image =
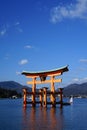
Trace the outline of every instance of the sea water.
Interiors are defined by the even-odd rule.
[[[50,106],[46,107],[48,108],[39,107],[41,106],[36,106],[36,108],[34,108],[30,105],[28,105],[26,109],[23,106],[22,99],[1,99],[0,102],[0,130],[87,130],[87,98],[83,98],[79,99],[75,98],[73,104],[68,106],[64,106],[61,110],[59,105],[54,108],[53,108]]]

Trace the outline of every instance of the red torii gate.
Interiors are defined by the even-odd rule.
[[[56,92],[55,89],[54,83],[61,82],[62,82],[62,79],[56,79],[55,77],[63,74],[63,73],[68,71],[68,66],[66,66],[53,70],[48,71],[34,72],[30,72],[24,71],[23,70],[22,75],[24,75],[28,78],[32,78],[32,81],[28,81],[27,84],[31,84],[32,86],[32,92],[27,92],[27,90],[25,89],[23,89],[24,95],[24,105],[25,107],[27,103],[31,103],[33,107],[34,106],[37,104],[35,103],[39,103],[42,104],[40,105],[46,107],[47,105],[48,104],[52,104],[52,106],[56,106],[54,105],[59,104],[62,106],[63,103],[62,98],[62,88],[59,88],[59,92]],[[47,88],[45,86],[44,88],[39,90],[39,92],[36,92],[36,84],[44,84],[46,83],[50,83],[51,85],[51,87],[50,92],[47,92]],[[32,96],[32,100],[31,102],[27,102],[27,94],[31,94]],[[60,94],[60,102],[56,102],[55,98],[56,94]],[[38,102],[35,100],[36,94],[40,95],[39,96],[40,101]],[[50,98],[51,102],[48,103],[47,101],[47,94],[50,94]],[[48,77],[50,77],[50,79],[48,80],[45,79]],[[40,79],[41,80],[37,80],[38,76]]]

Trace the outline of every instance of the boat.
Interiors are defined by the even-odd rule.
[[[73,101],[73,96],[71,96],[69,101],[72,105]]]

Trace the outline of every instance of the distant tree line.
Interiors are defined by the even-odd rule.
[[[11,98],[15,95],[17,98],[21,98],[22,97],[21,93],[17,93],[17,91],[15,90],[10,90],[2,88],[0,88],[0,98]]]

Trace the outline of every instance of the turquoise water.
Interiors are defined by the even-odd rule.
[[[68,106],[64,106],[63,109],[59,109],[61,108],[58,106],[56,108],[52,108],[49,106],[46,108],[42,108],[38,106],[36,108],[32,108],[32,107],[28,105],[26,109],[23,108],[22,99],[16,99],[10,100],[12,99],[6,99],[0,100],[0,130],[87,130],[87,100],[86,98],[84,99],[74,99],[74,103],[72,105]]]

